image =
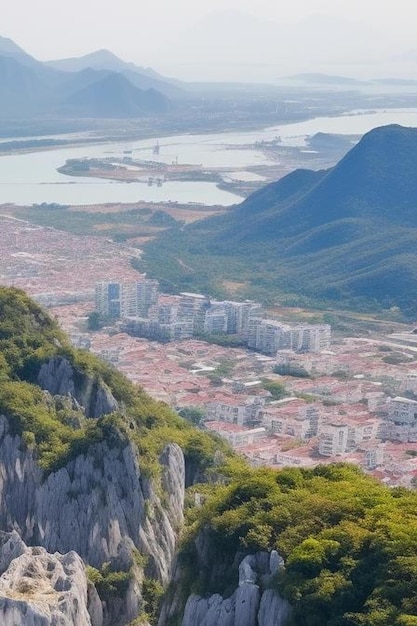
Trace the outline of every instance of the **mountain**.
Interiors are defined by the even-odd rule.
[[[110,69],[102,70],[89,68],[81,71],[68,72],[55,69],[36,60],[28,55],[11,40],[0,38],[0,94],[1,102],[0,119],[17,118],[26,118],[44,116],[110,117],[117,118],[151,116],[165,114],[171,107],[170,100],[154,86],[164,86],[163,82],[147,76],[142,80],[136,72],[130,71],[132,82],[128,77]],[[172,91],[178,91],[176,87],[172,85]],[[147,85],[141,88],[138,84]]]
[[[1,111],[0,116],[4,117],[24,115],[29,110],[35,114],[42,110],[43,101],[45,94],[49,89],[49,84],[44,75],[34,66],[23,64],[11,55],[0,56],[0,87]]]
[[[76,90],[62,102],[58,110],[62,113],[75,116],[112,118],[121,117],[140,117],[146,115],[156,115],[167,112],[170,108],[168,99],[164,95],[153,89],[141,90],[133,86],[123,75],[114,73],[106,73],[104,77]]]
[[[182,231],[172,243],[162,243],[166,252],[176,245],[185,252],[184,263],[195,268],[195,277],[207,275],[206,269],[213,258],[212,282],[217,278],[217,286],[226,280],[247,281],[251,293],[263,285],[263,297],[275,298],[284,293],[295,293],[315,300],[326,299],[356,305],[363,304],[387,308],[398,306],[408,315],[414,317],[417,313],[417,252],[415,244],[417,235],[417,129],[397,126],[387,126],[370,131],[333,169],[318,172],[299,170],[259,190],[227,214],[192,225]],[[150,245],[150,256],[156,258],[156,249]]]
[[[70,72],[79,72],[90,68],[98,70],[109,70],[122,74],[134,85],[142,90],[153,89],[157,90],[168,97],[181,97],[185,91],[181,88],[181,82],[169,79],[159,74],[150,68],[139,67],[133,63],[124,61],[108,50],[103,49],[83,56],[56,60],[46,62],[47,66],[61,71]]]
[[[126,626],[146,612],[153,625],[160,595],[169,582],[173,567],[178,534],[182,526],[186,475],[190,485],[212,463],[216,450],[222,449],[229,454],[226,446],[195,430],[166,406],[153,400],[110,367],[84,352],[73,349],[54,321],[21,291],[0,286],[0,456],[3,470],[0,479],[0,609],[2,626],[104,626]]]
[[[275,183],[269,192],[273,194],[273,216],[268,216],[271,208],[264,205],[264,189],[252,196],[236,211],[236,216],[243,212],[253,214],[253,210],[262,207],[261,214],[257,213],[256,222],[251,221],[250,234],[246,236],[242,231],[234,231],[234,236],[240,240],[247,238],[254,240],[258,238],[275,237],[276,232],[285,226],[285,237],[303,233],[312,229],[336,223],[341,219],[372,220],[376,223],[417,228],[417,129],[393,125],[376,129],[366,134],[358,144],[330,171],[314,174],[314,182],[302,196],[286,205],[282,198],[282,188],[287,189],[288,179]],[[298,172],[290,177],[301,176]],[[296,190],[301,188],[297,181]],[[245,223],[245,232],[249,226]]]
[[[105,49],[101,49],[79,57],[73,57],[48,61],[47,60],[46,65],[63,71],[76,72],[87,68],[113,70],[113,71],[120,72],[128,68],[139,72],[146,75],[147,71],[145,68],[140,68],[134,64],[126,62],[122,60],[110,51]]]
[[[29,66],[37,66],[41,63],[28,54],[11,39],[0,36],[0,55],[10,57],[20,62],[21,64]]]

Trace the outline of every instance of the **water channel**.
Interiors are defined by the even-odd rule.
[[[341,116],[315,118],[303,122],[277,126],[250,132],[197,135],[182,135],[158,138],[160,149],[157,157],[153,152],[156,139],[149,139],[125,143],[102,143],[94,145],[61,148],[29,153],[0,156],[0,203],[12,203],[26,205],[43,202],[78,205],[117,202],[131,203],[140,200],[159,202],[168,201],[183,203],[194,202],[207,204],[230,205],[240,201],[239,196],[217,188],[216,183],[191,181],[165,181],[162,186],[149,186],[144,182],[133,183],[109,181],[100,179],[66,176],[56,170],[68,159],[81,158],[123,158],[127,151],[133,159],[161,161],[167,163],[191,164],[230,169],[230,176],[247,180],[254,175],[243,170],[247,167],[272,164],[261,151],[244,147],[257,142],[270,141],[279,137],[283,146],[303,146],[307,137],[319,132],[360,135],[376,127],[394,123],[417,128],[417,109],[388,109],[372,111],[355,111]]]

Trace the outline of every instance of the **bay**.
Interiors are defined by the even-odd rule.
[[[157,202],[199,203],[228,206],[241,201],[240,197],[217,187],[215,183],[192,181],[168,181],[159,186],[149,186],[144,182],[133,183],[109,181],[97,178],[75,177],[60,174],[57,170],[67,159],[94,158],[124,158],[126,154],[135,160],[159,161],[165,163],[190,164],[222,169],[227,179],[231,172],[236,179],[236,170],[244,171],[252,166],[273,164],[260,149],[261,142],[279,139],[282,145],[304,147],[308,137],[318,132],[354,135],[361,135],[376,127],[394,123],[417,128],[417,108],[404,108],[369,111],[355,111],[338,116],[313,118],[302,122],[275,126],[255,131],[193,135],[181,135],[158,138],[159,154],[154,154],[156,139],[117,143],[102,143],[93,145],[54,149],[22,154],[0,156],[0,204],[9,203],[28,205],[41,202],[77,205],[119,202],[130,203],[142,200]]]

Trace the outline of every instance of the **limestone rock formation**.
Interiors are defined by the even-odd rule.
[[[79,556],[72,551],[64,555],[56,553],[52,556],[43,547],[27,548],[15,532],[8,534],[3,532],[1,538],[0,556],[3,567],[10,558],[7,568],[0,577],[0,623],[5,626],[103,626],[103,616],[100,602],[93,587],[89,593],[84,564]],[[91,615],[89,611],[89,600],[92,608]]]
[[[283,560],[275,550],[270,553],[262,552],[244,557],[239,566],[239,586],[231,596],[225,599],[219,594],[204,598],[194,594],[189,597],[187,601],[181,626],[284,626],[291,613],[291,606],[272,588],[264,588],[264,584],[269,584],[273,575],[283,566]],[[158,625],[163,626],[169,613],[165,607]]]
[[[280,597],[278,593],[271,589],[266,589],[262,595],[258,615],[258,622],[259,626],[277,626],[284,625],[290,616],[291,614],[291,606],[287,601]]]
[[[39,372],[37,382],[43,389],[49,392],[53,395],[64,396],[70,396],[83,408],[87,417],[96,418],[114,411],[118,409],[118,404],[108,387],[100,380],[93,376],[76,372],[69,360],[61,356],[55,356],[47,362],[43,364]]]
[[[19,538],[32,545],[40,545],[50,552],[64,553],[74,550],[90,565],[99,568],[106,562],[111,562],[116,570],[128,571],[133,563],[134,549],[147,557],[150,574],[164,583],[169,581],[176,549],[177,533],[182,522],[185,478],[184,456],[180,448],[174,444],[167,446],[160,459],[162,471],[163,500],[155,492],[150,481],[142,475],[139,465],[139,453],[133,442],[123,439],[116,431],[113,438],[91,446],[87,454],[80,455],[59,470],[44,477],[30,448],[26,447],[20,437],[11,432],[8,419],[0,415],[0,528],[17,531],[13,541],[6,541],[7,551],[13,555],[19,553]],[[124,605],[124,616],[120,613],[120,625],[136,617],[140,609],[140,590],[133,579],[128,591]],[[4,570],[3,562],[6,557],[0,556],[0,564]]]
[[[58,471],[50,474],[45,481],[30,449],[26,449],[19,436],[13,436],[10,432],[7,418],[0,418],[0,528],[17,529],[23,540],[44,546],[49,551],[67,552],[72,549],[79,553],[86,561],[96,567],[109,560],[119,558],[126,544],[136,547],[152,557],[157,572],[161,579],[167,582],[175,549],[177,528],[181,524],[184,493],[184,459],[181,449],[175,444],[167,446],[161,458],[163,481],[167,496],[164,506],[153,491],[150,482],[140,474],[138,451],[133,443],[120,440],[115,442],[113,447],[107,442],[101,442],[91,447],[86,455],[80,455]]]

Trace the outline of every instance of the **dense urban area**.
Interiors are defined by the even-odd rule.
[[[286,314],[285,319],[274,311],[263,310],[257,302],[217,301],[204,294],[185,293],[170,295],[160,292],[158,282],[138,273],[132,268],[131,259],[140,255],[140,250],[97,237],[80,237],[2,215],[0,219],[0,281],[24,289],[55,316],[77,346],[90,350],[115,366],[157,399],[166,402],[201,428],[217,432],[255,465],[305,467],[342,460],[357,464],[389,485],[414,485],[417,477],[417,339],[413,326],[395,322],[382,324],[380,330],[367,335],[348,336],[327,324],[300,321],[300,313]]]

